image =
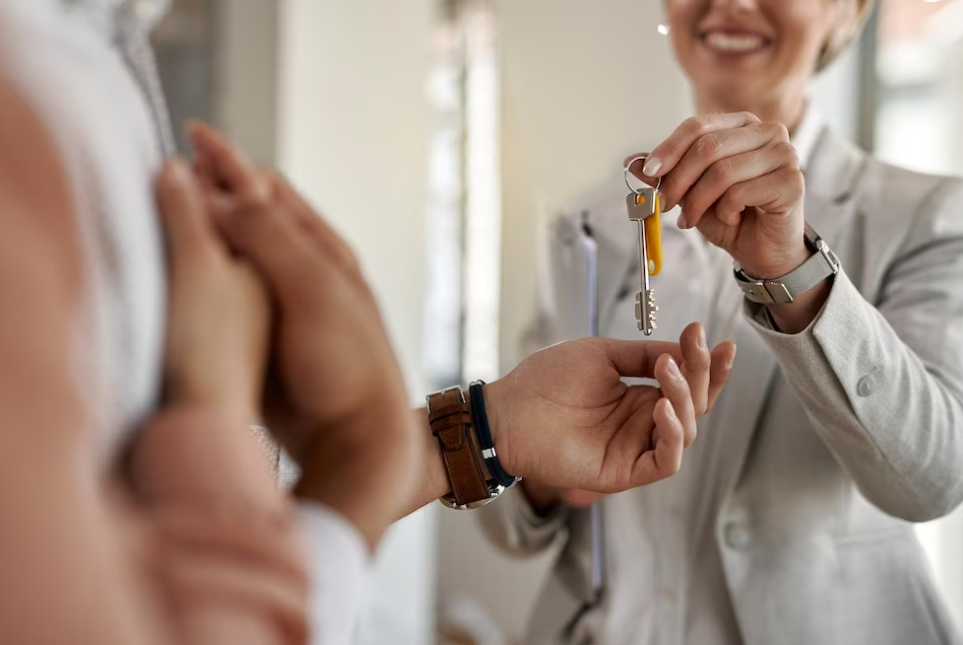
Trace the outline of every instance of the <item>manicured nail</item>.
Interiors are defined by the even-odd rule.
[[[678,217],[677,224],[678,228],[685,230],[690,228],[687,220],[684,214],[683,214]]]
[[[732,353],[726,365],[727,369],[731,369],[733,366],[736,357],[737,351],[737,347],[734,346],[733,349]]]
[[[647,159],[643,168],[643,173],[649,177],[657,177],[657,173],[661,170],[663,164],[661,160],[656,157],[649,156]]]
[[[666,412],[669,417],[674,420],[678,421],[678,417],[671,402],[666,398]]]
[[[668,367],[670,375],[673,379],[679,380],[683,378],[683,376],[676,362],[670,356]]]

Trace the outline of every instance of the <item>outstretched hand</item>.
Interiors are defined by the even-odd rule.
[[[650,484],[675,474],[680,467],[684,448],[696,438],[696,419],[710,410],[728,378],[736,350],[732,343],[724,343],[709,352],[701,325],[693,323],[683,333],[679,344],[594,338],[565,342],[542,350],[526,358],[508,376],[486,387],[498,453],[507,471],[553,487],[610,493]],[[656,378],[660,387],[624,384],[623,377]]]

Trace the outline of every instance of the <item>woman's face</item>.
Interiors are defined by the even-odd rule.
[[[820,53],[842,16],[840,9],[856,0],[667,0],[667,8],[671,39],[676,57],[691,80],[697,95],[729,110],[743,110],[762,101],[778,101],[781,94],[794,90],[803,90],[812,76]]]

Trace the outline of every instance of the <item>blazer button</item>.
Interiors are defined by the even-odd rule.
[[[742,550],[748,547],[751,541],[751,536],[749,532],[744,526],[734,523],[728,523],[725,529],[725,539],[728,546],[733,549]]]
[[[869,397],[875,390],[876,384],[873,376],[866,376],[860,380],[857,386],[857,394],[861,397]]]

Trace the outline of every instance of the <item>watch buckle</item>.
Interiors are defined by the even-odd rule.
[[[465,404],[466,400],[464,396],[464,392],[461,387],[456,385],[427,395],[426,398],[426,410],[429,415],[432,413],[431,406],[431,402],[432,398],[456,391],[458,392],[460,403]]]
[[[782,282],[768,281],[761,284],[764,293],[768,296],[769,300],[766,304],[787,304],[793,302],[793,297]]]
[[[826,260],[835,275],[840,270],[841,264],[836,254],[832,251],[824,240],[820,238],[816,245],[817,250],[823,257]]]

